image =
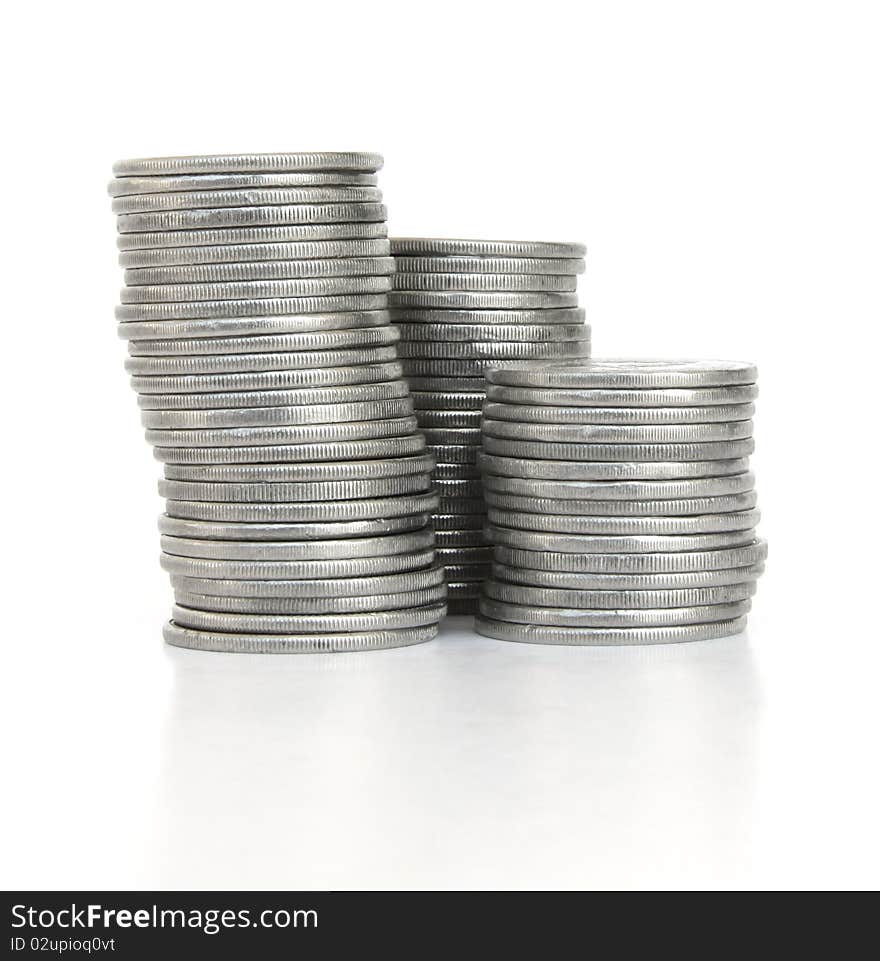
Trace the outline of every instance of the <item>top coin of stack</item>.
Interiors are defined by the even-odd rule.
[[[565,644],[653,643],[714,638],[742,631],[766,554],[766,544],[755,535],[759,514],[748,458],[753,449],[752,420],[757,393],[756,370],[751,364],[719,361],[596,361],[586,364],[505,367],[491,370],[482,423],[484,451],[480,456],[495,563],[481,602],[477,631],[500,639]]]
[[[392,238],[391,247],[397,267],[389,300],[393,319],[401,331],[400,356],[410,385],[419,422],[437,462],[435,482],[441,498],[435,521],[439,554],[447,567],[450,613],[474,613],[481,583],[490,570],[491,550],[482,536],[485,510],[476,464],[485,370],[499,363],[527,359],[589,358],[591,337],[582,310],[577,308],[576,278],[584,269],[585,248],[582,244],[517,241]]]
[[[438,501],[430,482],[431,460],[417,426],[395,345],[399,338],[386,307],[393,266],[377,178],[381,157],[364,153],[299,153],[157,158],[119,162],[109,189],[118,218],[120,262],[126,274],[116,318],[131,355],[126,364],[157,459],[166,465],[160,491],[168,500],[161,522],[163,567],[170,572],[177,602],[165,639],[181,646],[228,651],[334,651],[397,646],[430,639],[444,610],[443,571],[435,562],[430,516]]]

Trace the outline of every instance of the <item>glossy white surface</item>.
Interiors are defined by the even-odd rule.
[[[245,26],[235,5],[155,2],[146,17],[142,5],[19,6],[9,12],[3,172],[3,626],[0,707],[4,765],[0,883],[5,887],[292,887],[873,886],[880,882],[878,833],[877,396],[880,155],[876,126],[877,13],[873,4],[768,2],[499,5],[449,2],[438,10],[394,3],[250,4]],[[379,149],[387,159],[380,178],[394,234],[586,241],[588,269],[579,284],[598,356],[732,357],[759,363],[755,468],[770,556],[746,637],[660,650],[567,650],[519,646],[477,638],[460,621],[431,646],[386,653],[314,658],[210,656],[164,649],[159,634],[171,597],[158,563],[156,464],[144,442],[112,318],[121,280],[106,182],[114,159],[163,153],[303,149]]]
[[[94,639],[82,650],[39,668],[40,685],[22,691],[15,789],[11,802],[16,831],[3,882],[35,887],[284,888],[683,886],[791,886],[869,884],[876,875],[876,784],[872,694],[876,657],[859,666],[816,645],[794,651],[766,620],[764,629],[717,642],[653,648],[575,650],[508,644],[475,637],[458,618],[436,643],[394,652],[316,657],[209,656],[161,647],[157,630]]]

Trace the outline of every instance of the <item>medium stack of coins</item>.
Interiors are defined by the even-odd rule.
[[[170,573],[177,604],[164,636],[170,644],[206,650],[276,652],[362,650],[411,644],[432,638],[446,609],[443,570],[436,560],[430,518],[439,501],[430,483],[431,458],[420,435],[395,346],[400,334],[390,326],[387,299],[393,265],[376,174],[382,158],[360,152],[154,158],[117,163],[110,189],[118,219],[120,262],[126,272],[117,319],[131,356],[126,363],[156,457],[165,465],[160,490],[168,505],[160,521],[163,567]]]
[[[480,456],[488,513],[487,535],[495,547],[492,575],[485,585],[476,626],[478,633],[507,640],[576,645],[661,643],[720,637],[742,631],[767,551],[754,529],[760,517],[748,458],[753,449],[752,419],[757,392],[755,367],[739,362],[594,361],[584,365],[513,366],[491,370],[483,419],[483,452]]]
[[[480,586],[490,570],[491,550],[484,537],[485,509],[476,461],[480,440],[480,411],[484,398],[484,373],[489,366],[507,361],[590,357],[590,333],[582,310],[577,309],[576,276],[584,270],[585,247],[581,244],[437,239],[391,238],[396,270],[390,302],[393,320],[401,329],[400,353],[413,396],[418,420],[437,463],[434,476],[441,502],[434,519],[439,556],[446,566],[450,613],[471,614],[477,610]]]

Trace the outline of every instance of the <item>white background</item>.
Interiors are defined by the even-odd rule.
[[[619,3],[191,3],[20,5],[8,13],[4,40],[3,257],[4,715],[4,850],[0,880],[4,887],[748,887],[877,886],[878,868],[877,322],[880,215],[876,4],[851,2]],[[204,655],[165,649],[159,635],[171,595],[157,561],[158,467],[143,439],[112,316],[120,282],[106,182],[114,159],[175,152],[376,149],[387,157],[381,177],[392,233],[585,241],[589,267],[580,284],[598,355],[721,357],[755,360],[761,369],[755,466],[771,554],[746,637],[651,650],[569,650],[511,645],[475,637],[461,620],[432,645],[397,652],[298,658]]]

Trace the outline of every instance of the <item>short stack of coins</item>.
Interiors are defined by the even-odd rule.
[[[382,157],[365,153],[297,153],[152,158],[119,162],[109,189],[118,219],[120,261],[126,276],[116,317],[130,354],[127,364],[148,438],[165,469],[159,492],[168,500],[160,524],[163,568],[170,573],[176,604],[164,636],[170,644],[205,650],[260,652],[350,651],[400,646],[431,639],[445,611],[444,571],[435,558],[431,515],[439,503],[430,478],[433,462],[416,422],[387,307],[393,264],[376,173]]]
[[[441,500],[434,519],[439,556],[446,567],[450,613],[475,614],[481,585],[490,570],[491,548],[484,538],[485,508],[476,460],[480,442],[480,412],[484,398],[484,373],[491,365],[518,360],[589,358],[591,333],[577,304],[577,275],[583,272],[585,248],[582,244],[516,241],[391,238],[396,267],[390,299],[393,321],[401,331],[400,353],[420,424],[436,463],[434,479]]]
[[[585,364],[512,365],[489,371],[480,461],[488,511],[487,535],[495,547],[492,574],[485,584],[475,627],[479,633],[504,640],[573,645],[661,643],[715,638],[742,632],[768,549],[754,530],[759,519],[753,475],[749,470],[757,370],[750,364],[737,362],[596,360]]]

